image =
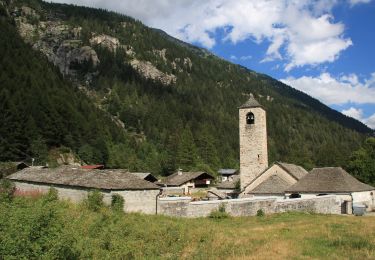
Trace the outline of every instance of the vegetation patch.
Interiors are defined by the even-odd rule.
[[[54,190],[37,198],[16,197],[11,201],[0,201],[0,256],[6,259],[124,259],[236,259],[240,258],[261,259],[293,259],[308,258],[339,259],[375,259],[375,232],[375,223],[372,217],[357,218],[348,216],[315,215],[298,213],[289,213],[269,215],[262,217],[233,217],[214,222],[209,218],[199,218],[191,219],[116,212],[108,207],[102,207],[97,211],[90,210],[85,203],[73,204],[55,199]]]

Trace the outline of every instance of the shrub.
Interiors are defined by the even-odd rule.
[[[2,179],[1,181],[0,179],[0,201],[4,201],[8,202],[12,200],[14,196],[15,188],[14,184],[11,181],[6,179]]]
[[[54,188],[50,188],[47,194],[44,195],[44,201],[46,202],[50,202],[58,200],[58,191]]]
[[[100,191],[96,190],[90,192],[87,199],[86,204],[88,208],[89,209],[96,212],[100,210],[103,206],[104,205],[103,200],[103,195]]]
[[[226,207],[224,203],[223,203],[219,205],[218,211],[223,213],[226,212]]]
[[[241,184],[240,180],[237,180],[235,183],[235,190],[236,192],[240,192],[241,190]]]
[[[264,213],[263,209],[258,209],[256,215],[257,217],[261,217],[265,216],[265,211]]]
[[[115,195],[112,195],[111,204],[111,208],[116,211],[123,211],[124,207],[124,199],[121,195],[117,194],[113,194]]]
[[[220,204],[218,210],[215,210],[210,213],[209,218],[217,219],[221,219],[228,218],[231,216],[226,212],[226,209],[225,204]]]

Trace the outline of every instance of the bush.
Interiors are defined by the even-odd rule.
[[[97,212],[102,208],[104,204],[103,201],[103,194],[99,191],[98,190],[94,190],[88,194],[88,197],[86,203],[87,207],[91,210]]]
[[[44,202],[50,202],[58,200],[58,191],[54,188],[50,188],[47,194],[44,195]]]
[[[210,213],[209,218],[218,219],[222,219],[231,217],[230,216],[226,211],[225,204],[221,204],[221,206],[220,204],[218,210],[215,210]]]
[[[265,216],[265,211],[264,213],[263,209],[258,209],[256,215],[257,217],[261,217]]]
[[[1,181],[0,179],[0,201],[4,201],[8,202],[12,200],[13,199],[15,190],[16,190],[14,185],[11,181],[6,179],[2,179]]]
[[[117,194],[113,194],[115,195],[112,195],[111,206],[112,209],[116,211],[123,211],[124,207],[124,199],[121,195]]]

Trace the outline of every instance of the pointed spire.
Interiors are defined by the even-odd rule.
[[[243,108],[247,108],[262,107],[259,103],[253,96],[254,95],[250,94],[250,97],[247,102],[246,102],[238,108],[241,108],[239,109]]]

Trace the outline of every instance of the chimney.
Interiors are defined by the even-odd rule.
[[[178,175],[182,175],[182,169],[180,167],[178,170]]]

